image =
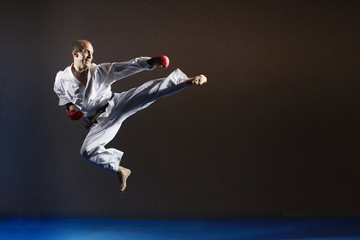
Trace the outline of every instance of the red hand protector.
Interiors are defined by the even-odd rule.
[[[155,57],[151,58],[156,62],[159,62],[163,67],[167,68],[169,65],[169,58],[167,56],[163,55]]]
[[[66,108],[67,113],[71,120],[77,120],[81,119],[82,115],[82,111],[73,111],[71,112],[67,109]]]

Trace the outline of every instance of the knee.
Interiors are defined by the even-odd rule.
[[[87,160],[88,160],[91,158],[91,154],[92,155],[90,150],[84,147],[82,147],[80,151],[80,155]]]

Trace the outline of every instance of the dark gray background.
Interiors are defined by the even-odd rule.
[[[104,0],[96,1],[0,1],[0,18],[0,213],[68,214],[74,216],[81,214],[124,217],[223,217],[262,216],[269,214],[356,214],[360,211],[359,176],[359,89],[360,5],[358,1],[237,1],[217,1],[195,0],[175,1]],[[148,80],[165,76],[178,67],[190,76],[202,73],[208,77],[208,84],[203,87],[191,87],[177,94],[161,100],[133,116],[124,123],[117,136],[109,145],[125,152],[122,164],[132,170],[126,193],[120,194],[117,176],[97,168],[80,157],[79,150],[86,133],[83,121],[75,122],[69,120],[53,91],[53,84],[56,73],[71,64],[71,43],[77,39],[89,39],[95,48],[95,63],[123,61],[139,56],[169,55],[171,63],[169,68],[140,73],[113,85],[113,90],[119,92],[141,84]]]

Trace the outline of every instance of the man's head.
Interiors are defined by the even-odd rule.
[[[94,50],[91,44],[88,40],[78,40],[73,43],[72,48],[72,54],[74,61],[74,66],[76,70],[81,71],[87,70],[92,62]]]

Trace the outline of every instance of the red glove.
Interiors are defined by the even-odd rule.
[[[151,59],[154,64],[155,62],[160,64],[164,67],[167,68],[169,65],[169,58],[167,56],[163,55],[155,57],[154,57]]]
[[[68,115],[71,120],[77,120],[81,119],[83,113],[81,113],[83,112],[79,110],[77,111],[74,110],[70,112],[70,110],[68,109],[66,109]]]

